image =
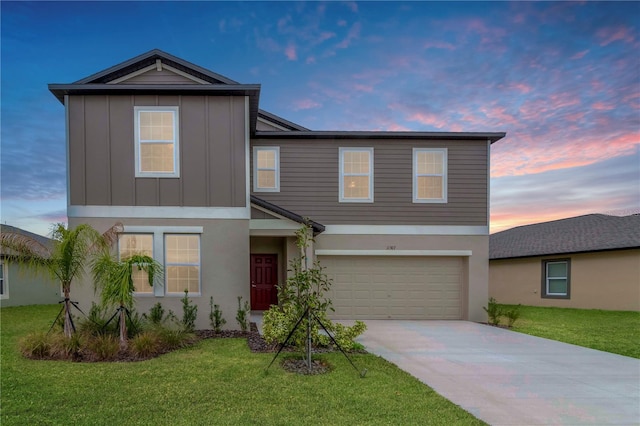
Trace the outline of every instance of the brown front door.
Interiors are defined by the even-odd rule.
[[[278,278],[277,269],[277,254],[251,254],[250,276],[251,278],[251,310],[268,310],[271,304],[277,304],[277,291],[276,286]]]

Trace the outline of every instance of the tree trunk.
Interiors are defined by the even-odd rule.
[[[125,307],[121,305],[120,308],[120,346],[124,349],[127,345],[127,338],[126,315],[126,309]]]
[[[71,317],[70,303],[69,294],[70,293],[69,289],[69,285],[63,285],[64,295],[64,335],[69,338],[72,336],[73,331],[73,325]]]

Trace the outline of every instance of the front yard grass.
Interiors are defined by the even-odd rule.
[[[314,376],[300,376],[284,371],[277,360],[266,375],[264,370],[274,355],[250,353],[245,339],[208,339],[186,348],[147,361],[122,363],[76,363],[64,361],[36,361],[23,358],[17,350],[17,341],[31,331],[47,331],[59,309],[59,305],[15,307],[0,309],[1,425],[54,425],[63,424],[96,425],[130,424],[134,425],[257,424],[312,424],[316,425],[363,424],[450,424],[479,425],[484,423],[436,393],[416,379],[380,358],[370,354],[356,354],[351,356],[358,367],[369,371],[363,380],[340,353],[321,355],[335,368],[331,373]]]
[[[522,306],[520,316],[511,330],[599,350],[636,358],[640,358],[640,312],[624,311],[613,311],[544,307]],[[516,305],[501,305],[502,308],[510,309]]]

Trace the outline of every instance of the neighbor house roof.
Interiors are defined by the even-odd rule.
[[[53,244],[53,240],[44,236],[27,231],[16,227],[4,224],[0,224],[0,234],[10,234],[8,233],[24,235],[33,239],[37,241],[46,247],[51,248]],[[9,252],[5,252],[3,247],[0,246],[0,254],[10,254]]]
[[[640,248],[640,214],[620,217],[600,214],[590,214],[582,216],[517,227],[490,235],[490,259],[499,259],[588,252],[635,248]]]

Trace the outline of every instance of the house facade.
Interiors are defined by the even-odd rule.
[[[501,303],[537,306],[634,311],[640,311],[640,214],[620,217],[596,214],[571,218],[514,228],[491,235],[490,244],[490,279],[489,294]]]
[[[58,303],[61,299],[60,283],[56,281],[44,273],[36,273],[23,267],[5,256],[5,248],[0,248],[0,307],[4,307],[43,304],[53,304]],[[53,242],[49,238],[39,235],[8,225],[1,224],[0,227],[0,233],[8,233],[25,235],[37,241],[48,247]]]
[[[207,328],[210,296],[220,305],[229,326],[233,327],[238,295],[250,302],[253,310],[264,310],[277,301],[275,285],[285,283],[289,263],[299,256],[293,233],[308,222],[316,238],[307,255],[319,261],[333,281],[331,295],[337,319],[483,319],[488,292],[489,146],[505,133],[361,132],[313,131],[259,109],[260,85],[242,84],[156,49],[71,84],[50,84],[49,89],[65,107],[68,151],[68,225],[87,223],[102,231],[119,221],[125,226],[117,247],[120,257],[135,252],[148,253],[165,266],[164,282],[149,288],[142,276],[135,277],[137,309],[145,311],[158,302],[178,313],[185,288],[199,308],[198,327]],[[86,305],[97,298],[90,284],[73,290],[73,298]]]

